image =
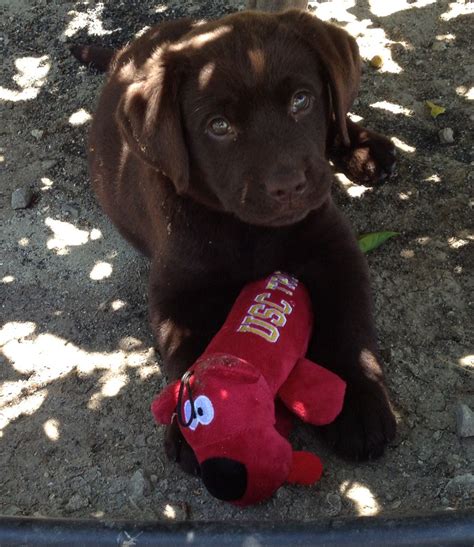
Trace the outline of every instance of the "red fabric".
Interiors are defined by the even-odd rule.
[[[275,394],[286,379],[298,360],[306,354],[312,327],[312,315],[310,299],[305,287],[291,276],[276,273],[265,279],[252,283],[243,289],[233,306],[223,326],[212,340],[201,358],[217,353],[224,353],[238,357],[258,368]]]
[[[303,421],[316,425],[324,425],[332,422],[342,410],[343,401],[345,390],[345,382],[339,377],[330,371],[302,357],[296,364],[286,381],[280,389],[278,395],[287,407]]]
[[[290,483],[305,485],[311,485],[320,479],[323,471],[323,466],[321,460],[312,453],[303,451],[294,451],[292,455],[292,463],[290,472],[287,478],[287,482]]]
[[[284,437],[290,432],[291,423],[280,410],[276,427],[274,400],[278,395],[287,407],[305,421],[319,425],[333,420],[341,410],[345,383],[335,375],[304,358],[311,333],[312,317],[309,295],[301,283],[291,276],[277,272],[268,278],[248,285],[240,294],[223,326],[213,339],[203,354],[189,370],[193,372],[184,388],[179,381],[168,387],[152,403],[152,411],[158,423],[170,423],[179,403],[182,419],[190,416],[190,389],[197,416],[186,426],[180,426],[184,436],[192,447],[199,462],[215,458],[228,458],[244,465],[247,473],[247,487],[244,495],[233,503],[245,505],[266,499],[288,479],[304,484],[311,484],[320,478],[322,467],[317,457],[305,452],[292,456],[291,447]],[[183,389],[182,400],[178,401],[180,385]]]

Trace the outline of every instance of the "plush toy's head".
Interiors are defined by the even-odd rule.
[[[221,354],[206,357],[198,361],[181,380],[168,386],[152,403],[152,413],[159,423],[170,424],[176,414],[183,435],[194,451],[200,465],[202,479],[209,492],[218,499],[230,501],[238,505],[246,505],[259,502],[271,496],[284,482],[313,483],[321,476],[322,468],[319,458],[308,453],[293,452],[290,444],[275,428],[275,413],[274,398],[262,374],[253,366],[244,361],[232,356]]]

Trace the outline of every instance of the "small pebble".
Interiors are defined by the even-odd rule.
[[[66,511],[71,512],[87,507],[89,504],[89,499],[80,495],[76,493],[72,496],[68,502],[65,507]]]
[[[435,441],[439,441],[440,440],[442,436],[442,432],[440,431],[435,431],[433,435],[433,438]]]
[[[466,404],[459,403],[456,408],[456,420],[458,436],[463,437],[474,437],[474,413]]]
[[[383,65],[383,60],[381,56],[377,55],[376,55],[370,60],[370,64],[373,68],[380,69]]]
[[[30,132],[33,137],[38,140],[41,139],[44,133],[44,131],[36,129],[34,129]]]
[[[41,163],[41,168],[46,171],[46,170],[50,169],[56,165],[58,161],[54,160],[43,160]]]
[[[451,128],[447,127],[439,131],[438,135],[439,139],[442,144],[450,144],[454,142],[454,136],[453,131]]]
[[[337,494],[333,493],[329,493],[326,497],[326,502],[324,508],[324,512],[327,516],[332,517],[338,516],[342,509],[342,502],[341,497]]]
[[[467,474],[457,476],[452,479],[447,483],[446,488],[446,492],[450,494],[460,495],[463,494],[469,494],[474,495],[474,474],[465,473]]]
[[[11,205],[14,210],[20,209],[24,209],[28,207],[31,203],[33,197],[33,193],[30,187],[20,187],[15,190],[12,194],[11,199]]]
[[[78,219],[80,215],[80,209],[78,205],[74,203],[68,203],[64,205],[63,205],[62,209],[65,214],[75,219]]]
[[[141,498],[148,493],[149,489],[149,482],[145,477],[142,470],[138,469],[132,476],[129,482],[128,489],[129,494],[132,499],[137,499]]]
[[[413,258],[415,255],[414,251],[410,249],[403,249],[400,253],[400,255],[402,258],[409,259]]]
[[[431,48],[432,50],[437,52],[445,50],[447,46],[445,42],[437,41],[435,42],[434,42]]]

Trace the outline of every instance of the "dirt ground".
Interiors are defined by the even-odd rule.
[[[164,382],[147,319],[146,287],[147,263],[119,237],[98,207],[89,186],[85,154],[87,129],[104,77],[78,65],[66,50],[69,43],[123,44],[147,25],[182,16],[215,17],[242,8],[241,2],[155,2],[151,0],[79,1],[1,0],[0,41],[2,48],[0,149],[0,306],[0,514],[178,520],[303,520],[341,516],[412,513],[420,510],[474,508],[474,437],[460,436],[455,415],[460,402],[474,409],[474,360],[472,348],[472,230],[474,144],[472,3],[425,0],[342,0],[310,2],[310,7],[319,17],[339,23],[357,37],[365,62],[362,91],[352,110],[366,125],[392,137],[399,150],[398,176],[380,188],[359,187],[342,177],[334,192],[358,233],[393,229],[401,234],[368,255],[373,281],[380,342],[399,423],[399,434],[382,459],[364,464],[347,463],[334,456],[308,427],[299,426],[292,437],[293,446],[318,452],[326,464],[326,473],[315,487],[283,487],[269,502],[244,511],[210,498],[198,479],[186,476],[163,456],[161,429],[154,424],[148,406]],[[17,188],[32,189],[32,203],[25,209],[13,209],[10,198]],[[434,119],[424,103],[429,100],[446,109]],[[453,143],[441,143],[438,131],[452,128]],[[367,61],[377,54],[383,58],[382,68],[374,69]]]

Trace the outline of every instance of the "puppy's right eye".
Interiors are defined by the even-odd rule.
[[[216,117],[211,120],[208,124],[207,128],[209,132],[213,135],[218,137],[222,137],[227,135],[231,133],[231,126],[229,122],[225,118],[221,117]]]

